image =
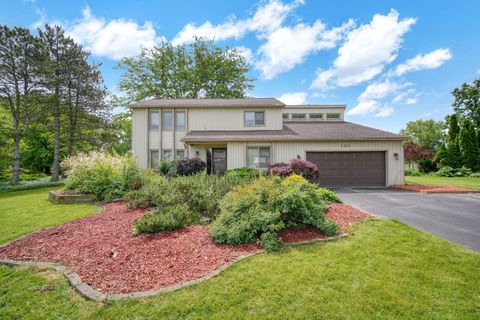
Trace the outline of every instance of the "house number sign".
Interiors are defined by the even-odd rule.
[[[341,148],[349,148],[352,146],[348,143],[344,143],[340,144]]]

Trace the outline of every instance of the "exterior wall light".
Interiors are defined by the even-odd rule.
[[[394,153],[394,157],[396,161],[397,160],[399,159],[399,154],[398,153]]]

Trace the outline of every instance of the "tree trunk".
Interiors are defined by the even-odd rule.
[[[20,140],[19,125],[18,120],[14,115],[13,120],[13,153],[12,174],[12,183],[18,183],[20,179]]]
[[[59,163],[60,141],[60,127],[61,123],[60,118],[60,102],[58,96],[58,90],[55,91],[57,91],[55,95],[56,99],[54,108],[54,129],[55,133],[54,150],[54,154],[52,168],[52,172],[51,181],[58,181],[59,179]]]

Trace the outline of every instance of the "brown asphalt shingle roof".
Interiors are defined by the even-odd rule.
[[[355,140],[359,141],[366,140],[405,140],[403,136],[396,134],[344,121],[321,121],[316,122],[296,122],[284,123],[283,130],[262,130],[240,131],[190,131],[182,140],[186,142],[244,141],[342,141]]]
[[[157,98],[131,104],[131,107],[202,107],[271,107],[284,107],[285,104],[274,98],[243,98],[221,99],[209,99],[205,98],[195,99],[158,99]]]

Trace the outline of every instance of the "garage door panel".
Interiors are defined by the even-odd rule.
[[[385,152],[371,151],[373,152],[307,152],[306,159],[316,164],[319,168],[320,174],[316,182],[322,185],[333,187],[356,186],[385,186],[386,173],[385,160]]]

